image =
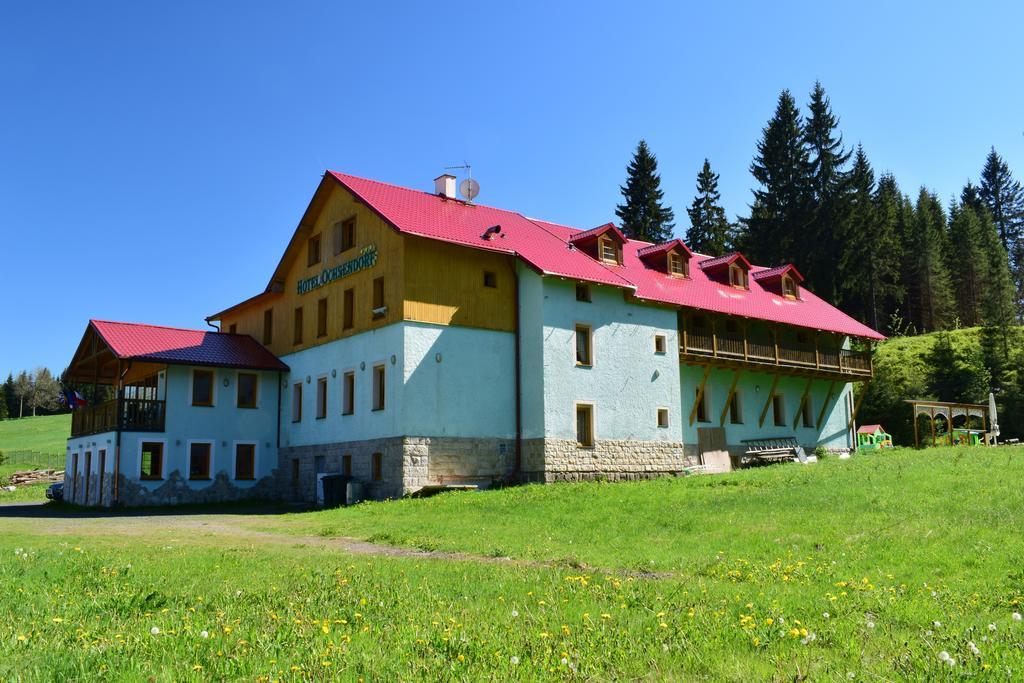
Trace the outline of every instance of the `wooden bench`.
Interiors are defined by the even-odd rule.
[[[742,443],[747,447],[740,461],[740,466],[745,466],[755,462],[767,463],[771,462],[799,460],[804,451],[799,445],[794,437],[790,436],[780,437],[764,438],[744,440]]]

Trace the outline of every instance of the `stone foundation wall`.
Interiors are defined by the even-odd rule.
[[[118,503],[127,507],[142,506],[229,502],[252,500],[274,500],[277,496],[275,476],[266,476],[246,487],[236,486],[224,471],[218,472],[214,480],[207,485],[194,489],[178,470],[174,470],[158,487],[150,489],[135,480],[120,476],[119,481]]]
[[[544,438],[527,440],[523,443],[523,481],[546,482],[604,479],[612,481],[644,479],[681,473],[685,467],[697,465],[700,461],[693,446],[675,442],[618,440],[597,440],[593,448],[580,448],[574,440]]]
[[[114,490],[114,476],[110,471],[102,474],[93,473],[89,478],[87,493],[85,477],[81,472],[74,476],[65,475],[64,490],[65,501],[80,505],[111,507],[112,503]],[[100,495],[102,489],[102,502]]]

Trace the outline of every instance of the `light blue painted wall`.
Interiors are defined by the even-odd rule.
[[[166,372],[165,394],[166,406],[165,431],[157,433],[125,432],[121,437],[120,474],[131,479],[138,480],[141,464],[141,443],[148,441],[164,442],[164,479],[176,470],[187,480],[189,441],[209,441],[213,443],[211,477],[224,470],[234,482],[234,446],[236,442],[256,444],[256,479],[270,475],[277,464],[277,428],[278,374],[274,372],[259,372],[257,409],[236,407],[237,375],[239,371],[221,368],[214,368],[214,405],[210,407],[191,406],[191,375],[193,368],[186,366],[169,366]],[[116,436],[111,432],[68,440],[67,467],[71,468],[72,454],[79,453],[79,470],[84,471],[84,453],[91,450],[93,473],[98,473],[98,451],[106,448],[106,472],[114,473]],[[158,487],[163,481],[139,481],[141,485],[150,489]],[[210,485],[205,481],[188,481],[189,486],[197,489]],[[256,483],[251,481],[237,481],[236,486],[245,488]]]
[[[538,302],[536,295],[524,301],[525,317],[536,327],[534,306],[541,306],[542,330],[544,435],[552,438],[575,439],[575,403],[593,403],[595,439],[679,441],[681,436],[677,319],[675,309],[627,303],[621,289],[591,285],[591,303],[576,301],[575,281],[549,277],[542,280],[542,294]],[[592,326],[593,363],[591,367],[577,367],[575,360],[575,328],[577,323]],[[657,427],[657,410],[660,406],[669,410],[669,427]],[[655,354],[655,334],[666,336],[666,353]]]
[[[523,426],[523,437],[527,439],[541,438],[545,435],[544,354],[544,282],[541,276],[521,263],[518,266],[519,297],[520,303],[521,374],[522,386],[521,403]]]
[[[849,384],[837,384],[821,426],[812,428],[803,427],[800,420],[794,430],[792,424],[807,382],[806,378],[781,376],[775,391],[784,397],[786,426],[775,426],[771,407],[768,408],[763,427],[757,425],[771,388],[773,374],[744,370],[737,385],[743,424],[732,424],[728,413],[725,420],[726,440],[729,445],[740,445],[744,440],[777,436],[795,436],[800,444],[812,448],[819,445],[830,448],[850,447],[846,425],[849,419],[848,398],[851,388]],[[683,365],[680,370],[685,414],[684,443],[694,444],[698,442],[697,431],[698,427],[718,427],[735,371],[728,369],[712,369],[705,390],[708,422],[689,424],[689,414],[693,405],[696,391],[704,372],[704,367]],[[810,399],[813,420],[817,420],[822,404],[828,391],[829,381],[816,379],[811,384]]]
[[[284,356],[283,360],[290,368],[282,408],[282,446],[298,446],[402,436],[513,437],[515,433],[514,367],[514,335],[504,332],[403,321]],[[372,367],[382,362],[385,367],[385,409],[372,411]],[[355,373],[355,410],[353,415],[342,415],[343,375],[350,370]],[[326,418],[316,419],[316,385],[318,377],[326,377],[328,398]],[[297,380],[302,382],[303,406],[301,422],[292,423],[292,386]]]

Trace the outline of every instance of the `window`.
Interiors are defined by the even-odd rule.
[[[580,366],[592,366],[592,331],[589,326],[577,324],[575,328],[576,345],[576,364]]]
[[[668,255],[668,270],[670,275],[677,277],[687,277],[687,264],[682,255],[675,252],[670,252]]]
[[[300,460],[297,458],[293,458],[291,461],[291,481],[293,489],[298,487],[300,475]]]
[[[88,503],[90,489],[90,485],[92,465],[92,455],[91,451],[86,451],[84,464],[85,472],[85,493],[86,503]]]
[[[189,455],[189,480],[209,480],[211,477],[211,455],[212,445],[208,442],[195,442],[190,444]]]
[[[255,444],[236,444],[235,449],[235,480],[255,480]]]
[[[730,400],[729,408],[730,424],[743,424],[741,406],[741,400],[739,391],[734,391]]]
[[[657,408],[657,426],[660,428],[667,428],[669,425],[669,410],[666,408]]]
[[[782,291],[784,296],[793,299],[798,299],[798,289],[796,283],[793,278],[785,274],[782,278]]]
[[[483,283],[484,287],[492,288],[496,288],[497,284],[496,273],[492,271],[484,271],[483,276]]]
[[[318,300],[317,305],[317,337],[325,337],[327,334],[328,316],[327,299],[323,298]]]
[[[268,309],[264,311],[263,326],[263,345],[270,345],[273,340],[273,309]]]
[[[317,379],[316,408],[316,419],[324,419],[327,414],[327,377],[321,377]]]
[[[378,319],[383,318],[386,313],[384,298],[384,277],[378,277],[373,280],[373,284],[372,315],[373,319]]]
[[[318,474],[326,472],[326,456],[322,455],[316,455],[314,458],[314,472]]]
[[[373,481],[383,481],[383,454],[378,452],[372,454],[372,477]]]
[[[619,264],[619,257],[618,246],[613,240],[606,238],[599,238],[599,258],[603,261],[615,264]]]
[[[300,422],[302,417],[302,384],[301,381],[293,384],[292,407],[292,422]]]
[[[313,266],[319,264],[321,261],[321,238],[319,234],[308,239],[307,246],[307,266]]]
[[[343,378],[342,415],[352,415],[354,412],[355,400],[354,402],[355,384],[355,374],[352,370],[344,373]]]
[[[228,329],[228,333],[231,334],[237,334],[237,325],[236,323],[232,323],[229,327]]]
[[[301,306],[295,308],[294,313],[293,338],[293,344],[298,345],[302,343],[303,339],[303,309]]]
[[[702,392],[699,386],[695,388],[697,402],[697,413],[696,418],[698,422],[708,422],[707,409],[707,392]]]
[[[656,354],[665,354],[667,346],[666,335],[655,335],[654,340],[654,349]]]
[[[576,300],[582,302],[592,302],[590,285],[583,283],[576,283]]]
[[[732,264],[729,268],[729,284],[738,288],[747,288],[747,273],[740,265]]]
[[[104,491],[103,476],[106,470],[106,449],[102,449],[98,451],[98,467],[97,471],[100,477],[98,488],[98,504],[103,505],[103,495]]]
[[[345,289],[343,296],[343,329],[348,330],[354,328],[354,289]]]
[[[577,404],[576,409],[576,436],[578,446],[584,448],[592,448],[594,444],[593,415],[593,406],[588,404]]]
[[[372,409],[375,411],[383,410],[385,406],[385,365],[376,365],[373,369],[373,380]]]
[[[777,426],[785,426],[786,423],[785,418],[785,409],[783,396],[779,394],[774,394],[772,400],[774,423]]]
[[[350,477],[352,476],[352,454],[344,454],[342,457],[342,475]]]
[[[158,480],[162,479],[163,452],[163,443],[159,442],[142,442],[141,447],[140,480]]]
[[[192,381],[192,406],[208,407],[213,405],[214,377],[214,371],[210,370],[201,370],[197,369],[193,370]]]
[[[239,373],[237,379],[237,408],[256,408],[258,396],[258,375],[254,373]]]
[[[802,423],[803,427],[812,428],[815,426],[814,422],[814,418],[812,414],[812,409],[810,397],[809,396],[804,399],[801,412],[802,414]]]
[[[335,225],[334,252],[336,255],[353,248],[355,244],[355,218],[351,218],[339,223]]]

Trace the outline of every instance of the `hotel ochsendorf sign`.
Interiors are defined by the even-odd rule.
[[[337,266],[325,269],[315,276],[299,280],[297,284],[297,292],[301,295],[322,287],[333,281],[338,280],[375,265],[379,256],[376,244],[371,244],[363,249],[358,256]]]

